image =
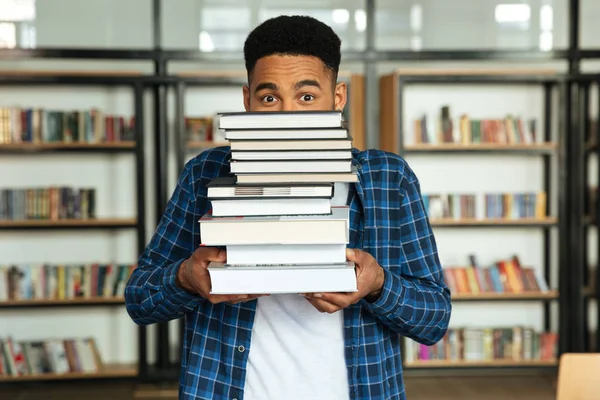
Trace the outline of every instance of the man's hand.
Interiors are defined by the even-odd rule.
[[[313,306],[322,312],[333,313],[356,303],[365,297],[369,301],[374,301],[379,297],[384,281],[384,273],[383,269],[369,253],[356,249],[347,249],[346,253],[348,261],[354,261],[356,266],[357,286],[358,291],[350,293],[325,293],[305,294],[305,296]]]
[[[226,252],[217,248],[211,247],[199,247],[190,258],[182,262],[177,274],[177,284],[182,288],[190,293],[197,294],[214,304],[225,302],[235,304],[240,302],[252,300],[262,296],[263,295],[214,295],[210,294],[211,288],[211,282],[208,267],[211,261],[218,262],[226,262]]]

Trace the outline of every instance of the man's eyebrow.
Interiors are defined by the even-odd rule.
[[[298,82],[294,85],[295,90],[298,90],[306,86],[311,86],[321,89],[321,87],[319,83],[315,80],[307,79],[306,80],[302,80]]]
[[[275,91],[279,90],[278,86],[276,84],[269,82],[261,82],[255,87],[254,91],[257,92],[266,89]]]

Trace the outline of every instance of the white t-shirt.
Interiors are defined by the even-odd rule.
[[[244,396],[245,400],[349,400],[349,389],[344,351],[343,310],[330,314],[320,312],[300,294],[277,294],[259,298],[252,334],[246,373]],[[347,205],[348,184],[335,183],[333,205]]]

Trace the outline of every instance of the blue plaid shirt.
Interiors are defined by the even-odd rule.
[[[451,313],[450,293],[445,284],[434,238],[421,197],[418,179],[404,160],[397,155],[376,150],[360,151],[353,149],[353,163],[358,171],[359,182],[350,187],[350,247],[359,248],[372,254],[385,271],[384,285],[380,297],[373,303],[364,300],[344,310],[345,355],[351,399],[405,399],[400,344],[402,335],[431,346],[443,337],[447,329]],[[187,163],[157,228],[130,279],[125,290],[126,306],[129,314],[136,323],[143,325],[183,318],[186,324],[180,379],[180,399],[244,399],[245,370],[257,301],[231,305],[225,303],[214,305],[199,296],[188,293],[176,285],[176,273],[182,261],[190,256],[200,243],[198,219],[210,208],[206,186],[213,178],[229,174],[229,146],[206,150]]]

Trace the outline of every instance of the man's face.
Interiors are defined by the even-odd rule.
[[[288,56],[274,55],[259,59],[250,78],[249,86],[244,86],[243,92],[246,111],[317,111],[343,110],[346,102],[346,83],[334,83],[332,74],[318,58],[309,56]]]

